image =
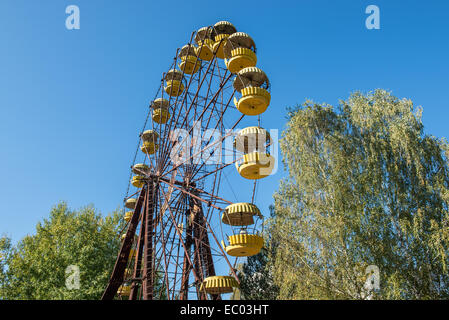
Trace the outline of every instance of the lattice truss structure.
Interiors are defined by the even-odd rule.
[[[137,190],[133,193],[129,186],[124,206],[129,210],[124,215],[126,225],[122,238],[122,244],[109,283],[101,299],[221,299],[222,294],[234,292],[240,283],[235,269],[238,258],[257,254],[263,246],[263,239],[257,231],[257,225],[263,218],[258,208],[253,204],[257,181],[269,175],[274,167],[274,158],[269,154],[268,147],[272,142],[269,133],[260,126],[260,116],[270,104],[270,85],[266,74],[256,66],[257,60],[255,43],[248,34],[239,31],[229,22],[221,21],[212,26],[204,27],[192,33],[189,43],[178,50],[170,68],[163,74],[158,92],[150,106],[131,170],[130,183]],[[255,181],[250,202],[234,203],[220,196],[219,189],[222,184],[224,169],[234,167],[243,178]],[[245,116],[252,117],[256,125],[234,132]],[[226,264],[229,269],[229,275],[216,275],[216,262]],[[225,239],[216,229],[217,224],[232,234]],[[140,156],[143,161],[136,163]]]

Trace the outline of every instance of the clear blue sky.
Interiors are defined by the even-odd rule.
[[[155,95],[162,74],[169,66],[177,49],[187,42],[192,31],[220,20],[229,20],[241,31],[250,33],[258,48],[258,65],[269,75],[272,85],[272,103],[263,117],[263,127],[282,129],[285,124],[286,107],[301,103],[306,99],[334,104],[356,90],[368,91],[378,88],[390,89],[397,97],[406,97],[423,106],[426,131],[440,137],[449,135],[449,24],[448,20],[449,2],[445,1],[350,0],[280,1],[206,1],[44,0],[1,0],[0,5],[0,130],[0,189],[1,211],[0,234],[6,233],[16,241],[28,233],[33,233],[37,222],[47,216],[52,206],[61,200],[67,201],[70,207],[76,209],[92,203],[103,213],[108,213],[122,204],[139,131],[143,125],[148,103]],[[277,174],[261,181],[256,202],[266,214],[279,180],[284,174],[281,167]],[[381,30],[367,30],[365,26],[365,8],[372,3],[380,7]],[[81,13],[81,29],[69,31],[65,26],[65,8],[72,4],[79,6]],[[248,188],[248,184],[236,182],[236,188]]]

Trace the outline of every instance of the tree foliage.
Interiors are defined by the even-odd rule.
[[[368,298],[399,299],[436,299],[449,297],[448,253],[449,235],[449,170],[448,163],[449,147],[446,141],[424,133],[420,107],[415,110],[412,101],[395,97],[382,89],[368,94],[355,93],[336,107],[309,101],[289,111],[289,120],[281,140],[281,149],[289,177],[283,180],[275,197],[275,216],[270,222],[270,236],[277,247],[270,256],[274,282],[280,288],[279,299],[364,299]],[[371,265],[378,266],[380,273],[380,289],[369,291],[365,286],[367,268]]]
[[[104,217],[96,212],[94,208],[87,207],[77,211],[70,211],[65,203],[61,203],[52,209],[49,218],[36,225],[36,234],[26,236],[15,246],[11,246],[11,240],[6,237],[0,238],[0,299],[99,299],[106,286],[120,246],[120,237],[119,233],[123,226],[123,220],[117,212]],[[80,273],[80,289],[68,289],[65,282],[70,273],[66,275],[66,268],[71,265],[78,266]]]
[[[273,282],[272,276],[268,264],[268,253],[266,248],[263,248],[261,252],[254,256],[248,257],[247,262],[243,264],[242,269],[238,274],[241,282],[240,285],[241,299],[250,300],[274,300],[278,297],[279,290]]]

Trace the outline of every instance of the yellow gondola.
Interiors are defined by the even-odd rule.
[[[160,124],[164,124],[167,123],[171,116],[169,110],[169,101],[165,99],[161,98],[158,98],[153,101],[151,105],[152,109],[153,109],[152,113],[152,117],[153,121]]]
[[[125,201],[125,207],[129,209],[135,209],[135,206],[137,202],[137,199],[133,198],[130,198]]]
[[[142,188],[144,186],[145,182],[145,178],[144,176],[136,175],[134,177],[133,175],[131,182],[134,187],[138,188]]]
[[[141,136],[142,140],[143,140],[142,144],[140,148],[142,152],[147,154],[150,155],[154,154],[158,149],[158,145],[157,142],[159,137],[158,133],[153,130],[146,130],[148,131],[143,132]]]
[[[198,30],[195,35],[194,39],[197,45],[198,45],[195,49],[196,56],[203,60],[208,61],[212,60],[213,58],[213,48],[214,42],[212,38],[212,29],[209,27],[203,27]]]
[[[153,143],[153,142],[148,141],[144,141],[141,146],[140,148],[142,152],[147,154],[150,155],[154,154],[158,149],[159,146],[158,145]]]
[[[229,36],[237,31],[235,27],[229,22],[225,21],[220,21],[215,24],[213,28],[212,33],[214,40],[213,50],[218,58],[223,59],[224,59],[224,50],[223,52],[224,45],[226,41]]]
[[[234,226],[244,226],[253,224],[254,222],[253,216],[257,216],[261,218],[262,216],[259,209],[254,204],[248,203],[235,203],[226,207],[222,215],[222,222],[229,225]]]
[[[237,161],[235,165],[240,175],[244,178],[254,180],[263,178],[270,175],[274,167],[275,161],[274,157],[266,153],[260,152],[251,152],[253,153],[244,154],[241,160]]]
[[[256,126],[251,126],[253,127],[248,127],[241,130],[237,135],[234,140],[234,148],[239,151],[245,153],[249,153],[255,151],[266,151],[267,145],[271,143],[271,139],[270,135],[267,130]]]
[[[123,241],[125,239],[126,235],[126,233],[123,233],[121,237],[121,241]],[[138,238],[137,237],[135,234],[134,239],[133,241],[137,243]],[[130,249],[133,250],[135,249]]]
[[[203,282],[200,287],[200,291],[204,291],[210,294],[220,294],[229,293],[233,292],[233,288],[238,288],[239,284],[235,278],[230,276],[212,276],[206,278]]]
[[[182,82],[183,79],[183,75],[181,71],[174,69],[170,69],[165,76],[165,84],[164,88],[165,92],[171,96],[178,96],[182,94],[184,90],[184,86]]]
[[[122,285],[118,288],[117,293],[118,295],[123,296],[129,296],[131,292],[131,286],[129,285]]]
[[[228,237],[229,245],[230,246],[226,246],[222,240],[222,245],[226,252],[230,255],[236,257],[244,257],[251,256],[255,255],[260,252],[263,246],[263,239],[261,236],[252,234],[237,234]]]
[[[258,115],[263,113],[267,108],[271,100],[271,96],[268,91],[269,83],[267,76],[263,71],[255,67],[248,67],[239,71],[234,81],[233,85],[236,90],[241,93],[242,97],[238,100],[234,97],[234,103],[239,111],[246,115]]]
[[[132,172],[137,175],[149,174],[150,173],[150,169],[148,165],[140,163],[138,163],[132,167]]]
[[[124,216],[124,220],[127,222],[128,222],[132,219],[133,213],[133,211],[127,211]]]
[[[198,58],[195,49],[196,48],[192,45],[186,45],[181,48],[181,49],[178,54],[179,57],[181,61],[178,65],[181,70],[185,72],[184,73],[188,74],[192,74],[196,73],[199,69],[201,62]]]
[[[134,258],[136,254],[136,250],[132,248],[131,250],[130,248],[130,254],[129,252],[128,260],[132,260]]]
[[[225,60],[225,64],[231,73],[237,73],[241,70],[247,67],[253,67],[257,65],[256,49],[255,44],[253,40],[248,34],[241,32],[236,32],[228,37],[227,41],[224,45],[223,49]]]

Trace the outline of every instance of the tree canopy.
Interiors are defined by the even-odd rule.
[[[446,141],[424,133],[420,107],[415,109],[411,100],[397,98],[382,89],[368,94],[355,93],[335,107],[310,101],[289,110],[287,127],[283,133],[280,145],[288,177],[282,180],[275,196],[275,214],[269,224],[269,235],[277,250],[270,250],[269,263],[275,285],[279,287],[279,299],[436,299],[449,297],[448,253],[449,243],[449,172],[448,161],[449,147]],[[379,269],[379,288],[367,287],[369,265]]]
[[[0,299],[37,299],[41,300],[54,299],[99,299],[106,286],[120,246],[120,232],[123,226],[123,220],[117,211],[104,217],[92,207],[86,207],[78,211],[69,210],[66,203],[61,203],[52,209],[49,217],[36,225],[36,234],[26,236],[15,245],[11,245],[11,240],[5,236],[0,239]],[[68,266],[76,266],[79,270],[79,289],[66,285],[66,281],[75,271]]]

